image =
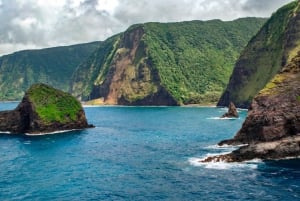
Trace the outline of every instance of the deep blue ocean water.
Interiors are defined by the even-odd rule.
[[[240,111],[240,118],[233,120],[222,120],[218,119],[226,110],[219,108],[191,107],[90,107],[85,109],[89,123],[94,124],[97,128],[60,134],[31,137],[27,136],[13,136],[6,134],[0,135],[0,200],[188,200],[213,200],[300,200],[300,159],[267,162],[253,161],[246,163],[225,164],[219,163],[199,164],[198,160],[209,155],[231,151],[233,148],[219,148],[215,144],[223,139],[230,138],[239,130],[246,115],[246,111]],[[0,103],[0,110],[13,109],[17,103]]]

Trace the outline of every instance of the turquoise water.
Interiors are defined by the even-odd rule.
[[[221,108],[184,107],[92,107],[85,109],[90,123],[94,124],[96,128],[62,134],[41,136],[37,137],[0,135],[0,200],[213,200],[300,200],[300,159],[268,162],[253,161],[246,163],[227,164],[221,163],[199,164],[198,160],[209,155],[231,151],[233,148],[220,148],[214,145],[220,140],[232,137],[241,126],[247,111],[240,111],[240,119],[232,120],[221,120],[217,118],[226,111]],[[17,103],[0,103],[0,110],[15,108]]]

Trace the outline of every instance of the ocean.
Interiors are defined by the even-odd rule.
[[[188,201],[197,200],[213,201],[234,200],[300,200],[300,159],[289,159],[278,161],[261,161],[257,160],[241,163],[214,163],[200,164],[199,160],[208,156],[233,151],[235,147],[220,147],[216,145],[219,141],[233,137],[240,128],[247,114],[245,110],[239,110],[240,119],[218,119],[227,109],[211,107],[121,107],[103,106],[101,107],[86,107],[85,111],[89,122],[97,126],[92,129],[40,136],[15,136],[8,134],[0,134],[0,200],[126,200],[184,200]],[[0,110],[13,109],[18,103],[0,103]]]

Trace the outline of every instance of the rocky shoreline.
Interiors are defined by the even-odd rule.
[[[235,68],[235,72],[247,72],[242,80],[240,75],[236,77],[236,82],[244,81],[250,87],[254,87],[250,83],[251,73],[259,73],[255,78],[255,82],[261,81],[265,76],[269,76],[272,71],[276,72],[253,99],[252,97],[247,117],[241,128],[232,139],[220,141],[219,145],[239,145],[248,144],[228,154],[206,158],[202,162],[224,161],[225,162],[238,162],[256,159],[268,160],[271,159],[282,159],[288,157],[296,157],[300,156],[300,53],[299,49],[300,31],[300,1],[294,1],[278,10],[266,24],[262,29],[263,30],[272,24],[272,19],[281,19],[284,14],[287,20],[286,22],[281,21],[277,26],[283,26],[281,38],[285,38],[281,42],[277,40],[278,48],[282,49],[281,55],[278,57],[263,58],[275,64],[278,59],[280,68],[274,71],[275,65],[270,65],[264,66],[266,63],[256,64],[257,59],[264,56],[257,48],[246,47],[245,52],[249,51],[254,54],[261,54],[257,57],[247,57],[250,70],[256,68],[262,70],[270,69],[263,74],[257,70],[247,71],[247,65],[242,65]],[[261,39],[254,37],[252,44],[258,43],[264,45],[262,51],[273,52],[266,44],[270,42],[268,38]],[[249,90],[243,89],[242,92],[249,95]],[[273,29],[269,29],[270,33],[277,32]],[[237,83],[231,86],[238,88]]]
[[[282,159],[292,157],[292,158],[300,156],[300,135],[296,135],[298,136],[293,136],[270,142],[252,143],[253,144],[243,146],[236,150],[228,154],[216,156],[208,157],[203,160],[199,161],[204,163],[209,162],[240,162],[247,161],[255,159],[270,160]]]
[[[220,142],[219,145],[234,145],[249,144],[244,146],[229,154],[207,158],[201,162],[219,161],[230,162],[240,162],[257,158],[265,160],[272,159],[279,159],[287,157],[293,157],[300,156],[300,50],[295,58],[294,57],[288,65],[284,67],[282,71],[275,76],[257,96],[253,100],[246,119],[242,127],[233,139],[225,140]]]

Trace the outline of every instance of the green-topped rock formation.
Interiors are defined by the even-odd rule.
[[[44,84],[33,84],[27,91],[21,102],[14,111],[4,111],[0,112],[0,131],[15,133],[21,133],[36,134],[54,132],[63,130],[82,129],[91,127],[93,126],[88,124],[86,119],[85,114],[80,102],[75,98],[69,94],[51,87]]]

